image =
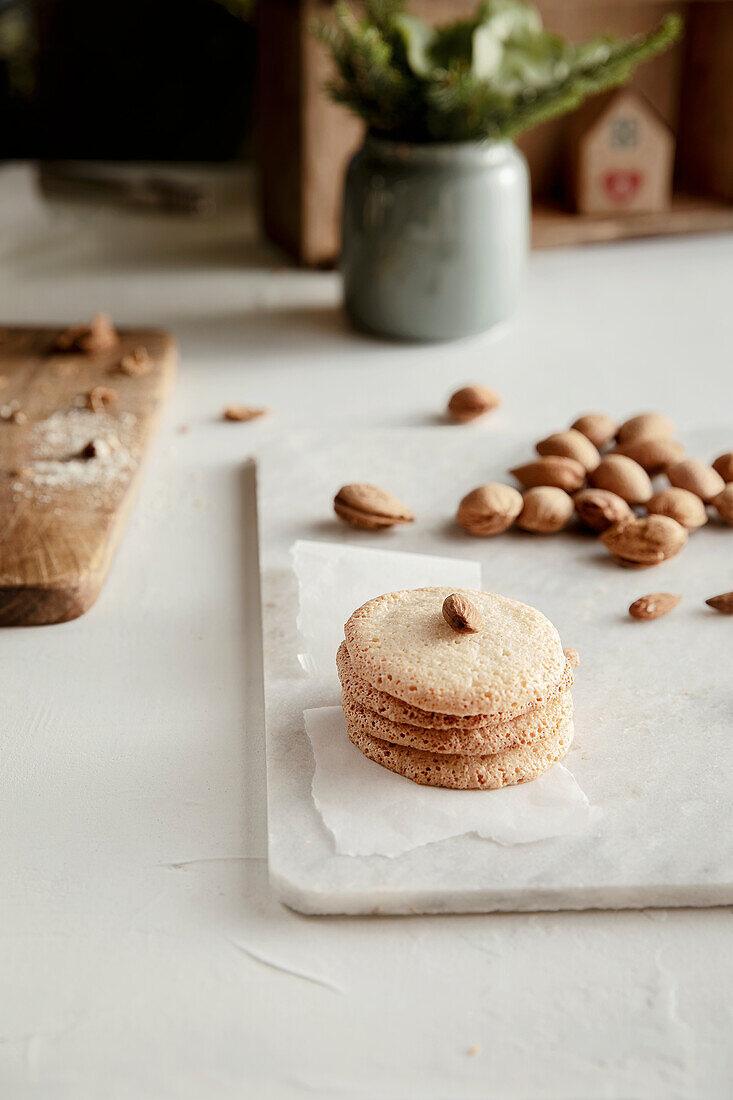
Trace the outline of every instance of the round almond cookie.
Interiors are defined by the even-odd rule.
[[[573,738],[573,719],[566,719],[554,732],[532,745],[512,747],[494,755],[482,756],[440,754],[392,744],[369,735],[347,722],[348,735],[353,744],[367,757],[376,763],[421,785],[462,789],[495,789],[534,780],[567,753]]]
[[[455,730],[438,730],[392,722],[360,706],[344,693],[342,697],[342,709],[349,725],[365,734],[396,745],[402,745],[429,752],[444,754],[478,756],[492,755],[514,746],[534,744],[554,732],[562,722],[573,718],[573,705],[570,691],[564,691],[547,704],[533,708],[511,721],[497,725],[467,731]]]
[[[355,673],[377,689],[423,710],[454,715],[516,715],[545,700],[564,676],[566,660],[557,630],[537,609],[502,596],[479,591],[432,587],[388,593],[368,602],[352,614],[345,627],[346,644]],[[442,618],[442,602],[454,591],[472,603],[483,623],[478,633],[459,634]]]
[[[506,722],[518,717],[517,713],[511,711],[489,715],[451,715],[423,710],[372,687],[354,671],[345,642],[342,642],[337,653],[336,662],[338,674],[344,694],[364,708],[392,722],[438,730],[457,730],[464,732],[475,729],[480,730]],[[574,681],[572,669],[578,665],[577,654],[574,650],[565,650],[567,664],[561,680],[542,702],[547,702],[561,692],[571,688]],[[570,654],[574,655],[571,663]]]

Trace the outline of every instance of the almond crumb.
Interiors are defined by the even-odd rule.
[[[96,413],[100,413],[105,411],[107,406],[117,401],[117,392],[113,389],[102,386],[96,386],[87,394],[86,401],[86,406],[92,411]]]
[[[152,370],[152,362],[147,350],[144,346],[138,346],[130,353],[122,357],[118,369],[123,373],[131,377],[138,377],[146,375]]]
[[[223,412],[223,419],[227,421],[236,422],[246,422],[259,417],[265,415],[268,409],[255,407],[244,405],[230,405],[225,408]]]
[[[478,1045],[473,1045],[468,1049],[467,1054],[470,1056],[477,1056],[481,1051],[481,1047]]]
[[[27,415],[24,411],[20,410],[14,410],[9,419],[14,423],[20,425],[27,423],[28,419]]]
[[[89,324],[71,326],[59,335],[54,342],[52,350],[66,352],[78,352],[92,354],[110,349],[116,346],[118,342],[118,336],[109,316],[104,313],[97,313]]]

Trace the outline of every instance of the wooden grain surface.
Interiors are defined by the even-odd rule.
[[[56,353],[53,346],[60,329],[10,328],[0,331],[0,625],[36,625],[63,622],[83,615],[99,595],[129,514],[146,451],[175,373],[176,349],[169,334],[151,331],[124,331],[116,348],[95,354]],[[151,359],[149,373],[131,378],[120,370],[121,357],[143,346]],[[101,413],[85,408],[88,393],[98,385],[114,390],[116,397]],[[100,454],[91,458],[80,457],[80,451],[93,440]]]

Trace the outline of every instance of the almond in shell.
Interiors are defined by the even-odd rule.
[[[646,438],[665,437],[670,437],[674,434],[675,426],[671,420],[662,414],[654,412],[648,412],[633,417],[624,422],[619,429],[617,435],[617,443],[625,443]]]
[[[593,443],[581,432],[572,428],[566,431],[555,433],[536,444],[537,453],[541,456],[557,455],[575,459],[588,471],[595,469],[598,465],[601,459],[600,453]]]
[[[579,518],[583,524],[595,532],[600,533],[612,526],[622,521],[633,517],[633,513],[628,503],[616,494],[606,489],[587,488],[574,495],[574,504]]]
[[[733,525],[733,483],[727,485],[721,493],[714,497],[711,503],[717,511],[719,516],[725,523]]]
[[[724,482],[729,483],[733,482],[733,452],[728,452],[717,457],[712,465],[718,474],[723,478]]]
[[[473,490],[462,499],[458,507],[456,518],[457,523],[470,534],[482,537],[492,536],[507,530],[521,513],[523,505],[522,495],[514,487],[498,483],[489,483]]]
[[[677,521],[689,531],[696,529],[707,523],[708,517],[704,503],[699,497],[685,489],[670,487],[655,493],[646,505],[648,514],[665,515]]]
[[[568,524],[574,513],[573,499],[564,490],[549,486],[538,486],[527,490],[523,496],[524,505],[516,525],[526,531],[543,534],[559,532]]]
[[[573,423],[572,428],[580,432],[587,437],[594,446],[599,449],[605,446],[615,437],[619,427],[616,421],[608,415],[600,413],[589,413],[580,417]]]
[[[526,489],[541,486],[553,486],[569,492],[573,492],[579,489],[585,484],[586,472],[583,466],[577,460],[568,457],[551,455],[543,457],[521,466],[513,468],[510,472],[520,483]]]
[[[676,555],[684,546],[689,535],[683,526],[667,516],[652,515],[642,518],[634,518],[620,523],[610,528],[601,535],[601,540],[617,561],[627,566],[649,566],[658,564]]]
[[[649,500],[653,494],[653,488],[648,474],[638,463],[624,455],[612,454],[604,457],[598,467],[589,476],[590,483],[595,488],[604,489],[616,494],[629,504],[641,504]]]
[[[624,455],[634,460],[648,473],[653,476],[663,472],[668,466],[678,462],[683,459],[685,454],[684,447],[676,441],[665,437],[654,437],[645,439],[633,440],[616,446],[613,453]]]
[[[685,489],[693,493],[706,503],[710,501],[724,490],[725,482],[719,473],[710,466],[700,461],[693,459],[686,459],[668,467],[666,472],[669,480],[673,486]]]
[[[334,511],[342,521],[354,527],[366,529],[381,529],[414,522],[414,514],[394,495],[378,487],[364,483],[344,485],[334,497]]]

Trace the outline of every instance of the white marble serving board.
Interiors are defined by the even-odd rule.
[[[514,532],[484,540],[467,537],[452,523],[457,502],[466,491],[487,480],[507,480],[505,469],[532,455],[530,439],[487,426],[421,428],[336,437],[312,433],[297,435],[262,456],[258,473],[267,736],[269,863],[273,888],[284,903],[307,914],[429,913],[733,904],[733,831],[730,827],[733,762],[733,681],[729,672],[733,621],[706,608],[705,597],[733,588],[733,530],[713,523],[695,533],[680,556],[652,570],[627,570],[615,565],[594,538],[573,532],[543,537]],[[578,649],[582,658],[574,689],[576,740],[566,761],[595,809],[592,824],[583,834],[505,847],[472,834],[434,843],[393,858],[339,856],[310,796],[314,762],[304,727],[303,709],[338,703],[304,673],[298,661],[297,590],[289,550],[299,538],[480,560],[486,587],[539,607],[558,627],[564,644]],[[335,490],[347,481],[369,481],[389,488],[416,510],[417,523],[385,533],[355,532],[334,520],[330,505]],[[683,602],[671,616],[649,623],[633,623],[625,609],[640,594],[662,590],[682,594]],[[729,428],[680,433],[691,454],[708,460],[732,444]]]

